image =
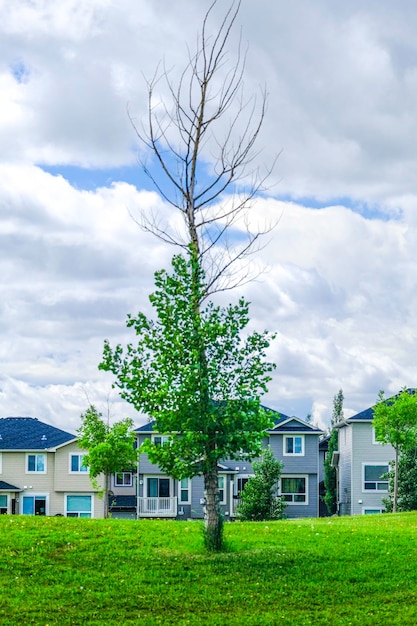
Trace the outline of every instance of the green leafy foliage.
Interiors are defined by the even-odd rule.
[[[129,417],[112,425],[105,423],[101,415],[92,404],[81,417],[81,425],[77,432],[79,448],[88,451],[84,458],[84,463],[89,469],[90,478],[94,488],[98,490],[100,494],[105,496],[106,510],[107,511],[108,478],[111,474],[126,470],[134,469],[137,459],[137,453],[134,447],[135,437],[133,430],[133,422]],[[104,490],[96,479],[103,474],[105,478]]]
[[[337,477],[336,468],[332,466],[332,461],[333,453],[338,450],[338,431],[335,426],[344,419],[343,407],[344,397],[342,388],[333,398],[333,409],[331,421],[331,431],[328,444],[328,449],[326,457],[324,461],[324,488],[325,490],[324,499],[328,512],[331,516],[337,512]]]
[[[282,518],[283,512],[287,505],[282,497],[276,496],[279,480],[281,475],[283,464],[275,458],[269,446],[264,452],[261,460],[253,462],[253,467],[255,476],[249,478],[240,496],[240,501],[237,508],[237,514],[239,519],[246,521],[261,521],[278,519]]]
[[[397,511],[412,511],[417,510],[417,448],[413,447],[404,451],[399,458],[398,467],[398,486]],[[383,499],[387,512],[393,512],[393,501],[395,470],[395,462],[390,462],[390,470],[388,474],[389,482],[389,496]]]
[[[241,334],[249,322],[248,303],[241,299],[238,304],[222,308],[210,302],[197,314],[193,305],[196,287],[191,258],[175,256],[172,262],[172,275],[163,270],[155,274],[156,291],[149,297],[157,318],[153,320],[140,313],[135,317],[129,316],[127,325],[135,330],[137,337],[137,345],[129,344],[125,350],[119,345],[113,349],[105,342],[103,361],[100,367],[113,373],[122,397],[156,421],[155,430],[165,434],[176,433],[170,440],[170,445],[156,446],[150,440],[143,445],[151,460],[176,479],[208,472],[222,458],[242,458],[242,450],[247,457],[260,453],[263,431],[272,425],[271,419],[260,403],[260,395],[266,392],[273,364],[266,361],[266,353],[271,337],[268,333],[252,333],[243,340]],[[204,278],[201,271],[198,275],[197,293],[204,290]]]
[[[392,445],[395,451],[395,460],[391,467],[391,472],[393,473],[392,488],[392,511],[396,513],[399,499],[399,467],[401,455],[413,448],[417,447],[417,397],[414,391],[404,388],[398,395],[392,398],[385,399],[383,390],[379,392],[377,403],[373,410],[374,417],[373,422],[376,438],[383,443],[388,443]]]
[[[172,261],[172,273],[162,270],[155,274],[155,292],[149,297],[156,317],[151,320],[142,313],[128,317],[127,326],[135,331],[137,338],[135,345],[129,344],[125,350],[119,345],[113,349],[105,342],[103,360],[99,368],[113,372],[122,397],[155,420],[155,430],[162,434],[171,435],[168,445],[158,446],[148,439],[141,449],[146,451],[151,461],[172,477],[179,479],[202,474],[204,479],[206,502],[206,519],[213,532],[212,545],[221,545],[217,541],[220,518],[217,481],[219,460],[258,456],[261,452],[263,431],[272,426],[272,420],[261,404],[260,397],[266,390],[274,364],[266,361],[266,351],[273,336],[266,332],[243,335],[249,322],[249,304],[241,298],[237,304],[220,307],[211,302],[202,304],[206,291],[206,279],[193,249],[190,245],[188,257],[175,256]]]

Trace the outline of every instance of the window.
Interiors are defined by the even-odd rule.
[[[300,435],[296,436],[289,436],[287,435],[283,437],[284,443],[284,448],[283,452],[284,456],[288,456],[297,455],[304,456],[304,436]]]
[[[22,513],[25,515],[36,515],[43,516],[47,515],[47,495],[32,495],[24,495],[22,499]]]
[[[182,504],[188,504],[191,502],[190,493],[191,492],[190,485],[190,479],[188,478],[184,478],[179,481],[179,503]]]
[[[152,442],[157,446],[161,446],[169,444],[169,436],[165,435],[152,435]]]
[[[281,478],[281,494],[286,502],[294,504],[308,504],[307,490],[308,478],[305,476],[290,476]]]
[[[372,438],[373,444],[383,445],[382,444],[384,443],[379,439],[378,439],[376,434],[375,429],[376,428],[372,427],[372,434],[373,440]]]
[[[171,490],[170,487],[170,478],[148,477],[147,480],[147,497],[164,498],[169,498]]]
[[[225,476],[218,476],[218,486],[219,500],[220,504],[226,504],[226,499],[225,480]]]
[[[1,494],[3,495],[0,495],[0,514],[7,514],[8,510],[8,496],[4,494],[5,495]]]
[[[66,517],[92,518],[92,495],[66,495]]]
[[[364,464],[364,480],[363,487],[364,491],[377,491],[388,492],[388,479],[386,476],[389,470],[388,464]]]
[[[120,472],[114,475],[114,482],[115,486],[118,486],[129,487],[133,485],[133,476],[132,472]]]
[[[385,509],[381,508],[363,508],[362,511],[364,515],[371,515],[385,513]]]
[[[46,473],[46,455],[42,453],[43,454],[26,454],[26,473]]]
[[[88,468],[84,463],[84,459],[85,455],[83,454],[70,454],[70,473],[84,473],[88,472]]]
[[[237,477],[236,490],[236,495],[239,497],[242,492],[243,491],[245,486],[249,479],[248,477],[239,477],[238,479]]]

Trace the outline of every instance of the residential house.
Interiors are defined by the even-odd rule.
[[[0,512],[12,514],[43,515],[64,515],[70,517],[103,517],[104,511],[103,500],[99,499],[90,482],[88,470],[83,464],[83,451],[79,449],[75,435],[30,417],[8,417],[0,419]]]
[[[382,499],[388,494],[388,481],[385,475],[389,470],[389,462],[394,459],[394,450],[390,444],[383,444],[376,439],[373,424],[373,408],[371,407],[337,424],[338,434],[338,451],[333,454],[333,463],[337,471],[338,497],[338,514],[343,515],[353,515],[382,513],[385,509]]]
[[[319,460],[318,441],[323,431],[296,417],[289,417],[275,412],[274,426],[266,432],[263,442],[264,447],[270,446],[276,458],[283,462],[283,470],[278,491],[287,502],[286,516],[291,518],[304,517],[317,517],[319,513]],[[166,475],[155,465],[150,462],[146,454],[141,454],[139,459],[138,474],[138,517],[167,517],[181,519],[203,518],[204,488],[202,476],[177,481]],[[253,466],[249,461],[223,460],[218,464],[220,505],[225,519],[235,519],[239,495],[248,479],[253,475]],[[158,445],[166,445],[168,437],[155,431],[155,421],[136,429],[139,447],[148,438]]]

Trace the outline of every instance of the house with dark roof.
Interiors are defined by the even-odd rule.
[[[333,454],[332,464],[336,467],[338,492],[338,515],[349,515],[372,514],[384,512],[383,498],[387,496],[388,490],[388,480],[386,475],[389,470],[389,463],[395,458],[394,449],[390,444],[383,444],[377,440],[373,426],[373,406],[337,424],[338,434],[338,451]]]
[[[283,462],[283,470],[277,494],[283,495],[288,505],[284,513],[289,518],[306,517],[317,517],[319,513],[319,456],[318,441],[323,432],[314,426],[296,417],[290,417],[275,412],[274,426],[265,433],[263,444],[265,448],[270,446],[276,458]],[[177,481],[162,472],[159,467],[151,463],[147,455],[143,453],[139,457],[138,478],[138,517],[165,517],[181,519],[203,518],[204,489],[202,476]],[[239,495],[247,481],[253,474],[253,466],[249,461],[223,460],[219,464],[219,492],[221,509],[225,519],[234,519],[236,515],[236,507],[239,500]],[[151,422],[136,429],[139,447],[147,438],[160,445],[165,445],[169,437],[155,431],[155,422]]]
[[[31,417],[0,417],[0,513],[36,515],[63,515],[71,517],[103,517],[103,501],[98,498],[96,491],[92,488],[87,468],[83,466],[83,451],[79,449],[76,437],[72,434]]]

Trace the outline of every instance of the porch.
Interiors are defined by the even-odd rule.
[[[138,497],[138,517],[154,517],[158,518],[165,517],[177,517],[177,497]]]

